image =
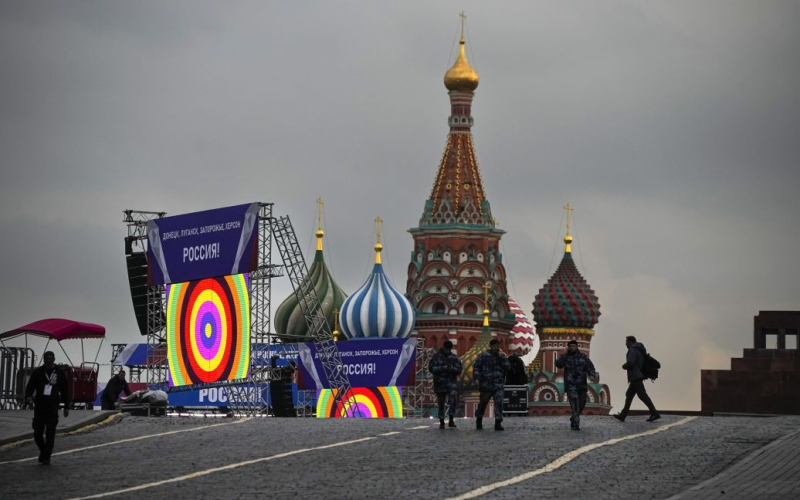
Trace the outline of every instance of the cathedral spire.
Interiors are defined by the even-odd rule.
[[[486,196],[473,144],[471,129],[474,123],[470,107],[480,78],[467,59],[465,50],[464,27],[466,16],[462,11],[462,32],[458,57],[453,65],[444,75],[444,82],[450,96],[451,112],[448,122],[450,128],[444,153],[441,160],[430,197],[426,204],[420,227],[435,225],[449,225],[454,224],[494,228],[494,222]]]
[[[377,227],[377,241],[374,249],[376,253],[375,260],[375,264],[381,264],[381,252],[383,247],[380,241],[380,225],[383,220],[378,216],[375,220]]]
[[[324,203],[321,197],[317,199],[318,209],[318,229],[315,234],[317,239],[317,243],[316,250],[321,252],[323,249],[322,238],[323,240],[324,233],[322,230],[322,208]]]
[[[467,59],[465,52],[465,46],[464,29],[466,17],[463,11],[459,15],[461,18],[461,32],[459,54],[455,63],[446,73],[444,77],[444,82],[447,89],[451,91],[466,92],[473,92],[479,84],[479,77],[476,71],[472,67]]]
[[[566,214],[566,234],[564,239],[565,247],[565,254],[571,254],[571,244],[573,240],[572,236],[570,234],[570,214],[573,209],[569,202],[564,207]]]

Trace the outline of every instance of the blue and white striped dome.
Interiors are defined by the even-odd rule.
[[[415,318],[414,309],[410,302],[391,284],[388,278],[384,273],[380,259],[381,247],[379,243],[376,247],[376,261],[372,273],[362,287],[346,299],[342,307],[340,317],[340,329],[348,339],[377,338],[404,338],[408,337],[414,325]]]

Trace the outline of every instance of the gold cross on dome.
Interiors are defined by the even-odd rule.
[[[377,225],[377,243],[380,243],[380,226],[383,221],[380,217],[379,215],[375,220],[375,221]]]
[[[324,203],[321,197],[319,197],[317,201],[318,207],[318,229],[322,230],[321,229],[321,224],[322,210]]]
[[[567,229],[566,234],[568,237],[570,234],[570,213],[573,209],[573,208],[569,202],[564,207],[566,214]]]
[[[459,15],[460,18],[461,16],[461,37],[463,40],[464,36],[464,28],[466,20],[466,14],[462,11]]]
[[[486,281],[483,286],[485,293],[485,308],[488,308],[488,296],[489,290],[491,286],[490,282]]]

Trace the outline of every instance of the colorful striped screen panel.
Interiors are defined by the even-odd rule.
[[[167,343],[170,387],[182,386],[248,378],[250,369],[250,317],[249,274],[240,274],[167,285]]]
[[[318,391],[317,418],[352,418],[354,414],[353,407],[357,407],[362,418],[403,418],[401,386],[389,386],[387,387],[370,387],[352,388],[348,408],[343,408],[334,401],[335,389],[322,389]]]

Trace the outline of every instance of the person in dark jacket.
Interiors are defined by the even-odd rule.
[[[578,343],[575,339],[568,342],[568,351],[562,354],[555,363],[556,367],[564,369],[564,385],[570,405],[572,414],[570,418],[571,428],[574,430],[580,430],[580,416],[585,406],[588,393],[587,376],[597,379],[598,375],[593,364],[587,355],[581,352],[578,348]]]
[[[121,369],[118,373],[111,378],[104,389],[101,400],[102,410],[116,410],[115,404],[120,393],[124,392],[127,396],[131,396],[132,392],[125,378],[125,371]]]
[[[621,367],[627,371],[627,377],[629,386],[626,392],[625,404],[623,410],[619,413],[612,416],[618,420],[624,422],[630,409],[634,395],[638,396],[641,401],[645,404],[650,412],[650,417],[646,420],[649,422],[655,421],[662,418],[647,393],[644,384],[644,376],[642,369],[646,352],[646,348],[631,335],[626,338],[626,346],[628,349],[626,357],[626,362]]]
[[[38,460],[40,464],[49,465],[53,450],[56,430],[59,418],[58,414],[60,402],[64,403],[63,416],[68,417],[70,404],[67,380],[64,372],[55,366],[55,356],[53,352],[48,351],[43,354],[43,365],[33,371],[26,387],[26,403],[35,405],[32,426],[34,433],[34,440],[40,451]]]
[[[273,355],[270,360],[271,374],[271,379],[269,383],[270,399],[274,417],[289,417],[289,412],[287,403],[285,370],[278,366],[279,355]]]
[[[511,354],[508,358],[510,368],[506,375],[505,385],[524,385],[528,383],[528,381],[525,364],[517,354]]]
[[[444,429],[445,425],[445,401],[448,405],[449,427],[455,428],[454,418],[456,409],[458,404],[458,383],[457,379],[462,370],[462,364],[457,355],[452,352],[453,343],[447,340],[429,362],[428,369],[433,376],[434,391],[437,397],[438,405],[438,412],[440,423],[440,429]]]
[[[501,424],[503,420],[503,397],[505,377],[510,368],[510,364],[507,357],[499,351],[499,343],[498,339],[492,339],[489,344],[489,349],[478,356],[473,367],[473,376],[479,385],[480,397],[476,415],[476,429],[482,430],[482,421],[484,413],[490,399],[494,399],[495,427],[496,432],[504,430]]]

